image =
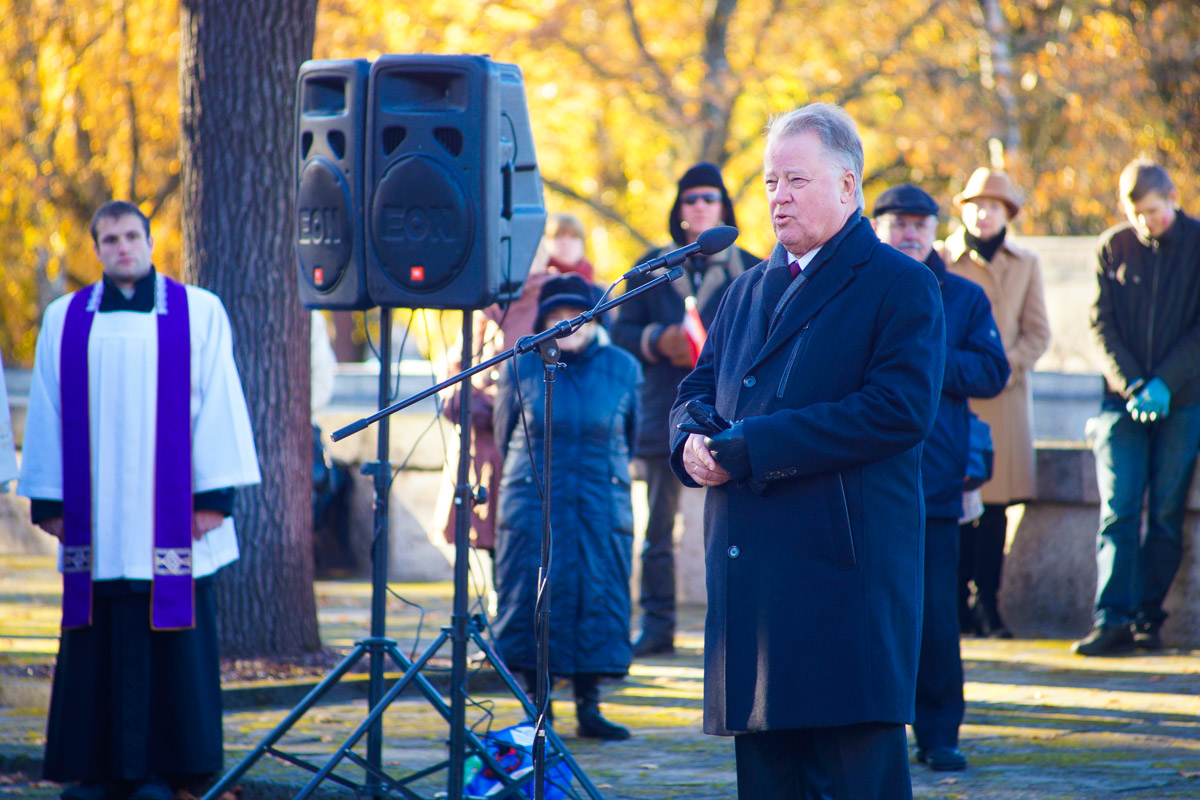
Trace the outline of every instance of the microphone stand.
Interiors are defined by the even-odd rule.
[[[639,287],[540,333],[521,338],[513,347],[433,386],[333,432],[332,441],[339,441],[395,413],[443,391],[518,355],[538,351],[544,365],[546,430],[544,457],[542,535],[535,623],[537,639],[537,678],[535,698],[535,728],[533,752],[533,773],[535,800],[544,800],[547,734],[559,756],[565,760],[593,800],[601,800],[601,796],[571,758],[554,732],[546,729],[546,718],[549,705],[550,524],[551,490],[551,440],[554,379],[559,368],[557,339],[569,335],[600,314],[682,276],[683,266],[676,267]],[[455,607],[453,628],[457,637],[465,619],[468,526],[463,516],[469,513],[470,488],[466,484],[466,464],[469,459],[470,434],[468,409],[459,406],[462,442],[456,498],[458,518],[456,522]],[[448,800],[462,800],[464,752],[462,736],[451,730]],[[465,674],[465,638],[460,649],[455,641],[451,686],[452,719],[462,726],[465,695],[458,678]],[[382,711],[428,659],[428,654],[421,657],[372,709],[372,717]],[[469,363],[471,335],[470,312],[464,312],[464,364]],[[469,391],[462,391],[460,403],[469,403]],[[440,639],[431,644],[431,650],[441,645]]]
[[[599,314],[683,275],[683,266],[543,332],[520,339],[513,348],[421,392],[334,432],[330,437],[337,442],[379,420],[378,461],[363,468],[374,477],[375,506],[370,637],[358,642],[338,666],[304,697],[270,733],[204,795],[203,800],[217,800],[260,759],[268,754],[314,774],[295,798],[309,798],[327,779],[365,798],[397,797],[419,800],[414,783],[447,768],[447,792],[437,797],[464,800],[466,746],[505,787],[495,797],[514,798],[531,776],[511,777],[481,737],[465,724],[468,640],[476,644],[526,711],[535,718],[532,776],[536,800],[545,799],[546,742],[549,738],[556,762],[564,762],[591,800],[604,800],[552,729],[545,727],[549,701],[549,596],[551,438],[554,376],[559,368],[557,338],[569,335]],[[534,708],[507,666],[481,634],[484,622],[467,614],[470,507],[475,500],[469,484],[471,392],[461,392],[459,417],[461,450],[455,492],[456,530],[452,621],[415,661],[400,651],[397,641],[385,636],[388,521],[388,498],[392,475],[388,455],[388,417],[515,356],[537,350],[544,362],[546,431],[541,556],[536,614],[537,656],[537,683]],[[382,770],[382,714],[411,685],[450,724],[449,760],[395,779]],[[369,659],[368,714],[322,766],[275,746],[364,656]],[[453,641],[449,703],[421,672],[448,639]],[[391,308],[382,308],[379,398],[380,406],[390,397],[390,352]],[[463,366],[472,359],[472,317],[466,310],[463,322]],[[361,784],[334,771],[344,759],[365,770]],[[385,657],[405,672],[384,692]],[[352,750],[366,736],[366,757]]]

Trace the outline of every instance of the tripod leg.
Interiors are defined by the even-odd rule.
[[[336,668],[304,697],[301,701],[275,729],[264,738],[261,743],[205,794],[202,800],[216,800],[230,788],[298,722],[308,710],[318,702],[330,688],[340,681],[342,677],[360,661],[366,652],[366,648],[360,641]]]

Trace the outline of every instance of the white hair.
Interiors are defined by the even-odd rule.
[[[826,149],[844,169],[854,173],[856,181],[856,198],[859,212],[865,211],[865,202],[862,186],[865,159],[862,141],[858,134],[855,122],[839,105],[827,103],[814,103],[774,117],[769,124],[767,136],[768,145],[774,141],[811,131],[816,134]]]

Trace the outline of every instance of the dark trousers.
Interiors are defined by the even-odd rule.
[[[671,470],[667,456],[649,456],[644,459],[648,498],[648,518],[641,560],[642,565],[640,603],[643,612],[642,633],[650,640],[673,639],[676,625],[676,591],[674,541],[673,535],[682,485]]]
[[[916,685],[916,711],[914,731],[918,746],[924,749],[945,746],[957,746],[959,729],[964,715],[963,674],[959,642],[959,629],[956,597],[959,529],[956,519],[940,518],[926,518],[922,636]]]
[[[735,737],[735,746],[739,800],[912,800],[905,726],[893,723],[864,723],[826,728],[792,729],[741,734]]]
[[[960,527],[959,584],[959,614],[963,630],[985,627],[977,632],[984,633],[1005,627],[998,609],[998,593],[1000,589],[1007,531],[1006,506],[1001,504],[987,504],[980,519]],[[975,607],[972,613],[969,602],[972,582],[975,590]]]
[[[1123,625],[1135,620],[1157,626],[1166,617],[1161,605],[1181,562],[1183,525],[1187,495],[1200,443],[1200,405],[1171,410],[1165,418],[1149,423],[1136,422],[1124,409],[1107,401],[1096,421],[1094,448],[1102,517],[1098,534],[1098,581],[1095,620],[1098,625]],[[1142,502],[1146,498],[1147,526],[1143,542],[1141,534]]]

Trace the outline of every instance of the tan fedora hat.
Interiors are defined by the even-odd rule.
[[[954,198],[955,204],[959,206],[979,198],[990,198],[1001,201],[1008,209],[1010,219],[1019,213],[1021,206],[1011,180],[1004,171],[983,167],[976,170],[970,177],[962,192]]]

